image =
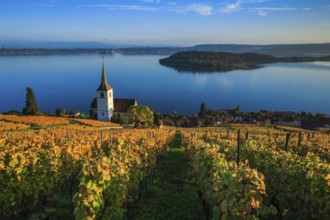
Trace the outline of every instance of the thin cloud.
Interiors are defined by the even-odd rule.
[[[82,8],[86,8],[90,7],[95,8],[104,8],[110,10],[129,10],[146,11],[157,11],[158,9],[159,8],[146,6],[140,5],[113,5],[103,4],[101,5],[80,5],[77,7]]]
[[[264,17],[268,15],[268,12],[263,10],[258,10],[258,12],[259,16],[260,16]]]
[[[259,15],[263,17],[268,15],[268,12],[271,11],[293,11],[298,9],[294,8],[250,8],[247,10],[253,11],[257,11]]]
[[[57,6],[54,4],[41,4],[39,5],[16,5],[13,7],[24,8],[39,8],[43,7],[44,8],[49,8]]]
[[[263,17],[268,15],[270,11],[279,11],[277,12],[284,11],[291,11],[300,10],[309,11],[312,9],[310,8],[303,8],[283,7],[243,7],[242,5],[249,3],[252,4],[260,4],[262,3],[272,1],[270,0],[237,0],[237,1],[231,4],[227,4],[226,6],[219,9],[220,12],[225,13],[230,13],[239,12],[244,10],[247,11],[254,12],[258,13],[258,15]]]
[[[53,4],[46,4],[42,5],[37,5],[37,7],[55,7],[55,5]]]
[[[330,23],[324,23],[320,25],[323,27],[330,27]]]
[[[96,8],[104,8],[110,10],[128,10],[149,11],[160,11],[162,10],[173,11],[180,14],[186,14],[190,12],[194,12],[201,15],[207,16],[212,14],[213,10],[212,6],[201,4],[191,4],[184,6],[178,6],[158,7],[153,7],[142,5],[119,5],[101,4],[98,4],[94,5],[80,5],[76,7],[81,8],[89,8],[87,7]]]
[[[176,11],[178,13],[183,14],[187,14],[189,12],[194,12],[201,15],[207,16],[212,14],[213,8],[211,6],[200,4],[191,4],[186,6],[180,7],[173,7],[172,10]]]
[[[159,3],[162,1],[160,0],[141,0],[142,2],[151,3]]]
[[[252,4],[258,4],[271,1],[273,0],[237,0],[236,2],[229,4],[228,4],[224,7],[220,8],[220,11],[226,13],[230,13],[237,12],[242,10],[244,9],[240,6],[243,4],[251,3]]]
[[[107,9],[112,10],[129,10],[146,11],[156,11],[159,9],[155,7],[142,6],[138,5],[113,5],[109,7],[107,7]]]
[[[229,4],[225,7],[221,9],[220,10],[225,13],[231,13],[236,12],[241,10],[241,4],[240,2],[236,2],[232,4]]]
[[[296,8],[266,8],[268,7],[262,8],[262,7],[260,8],[249,8],[249,10],[257,10],[272,11],[293,11],[298,9]]]

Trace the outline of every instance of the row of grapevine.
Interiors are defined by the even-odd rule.
[[[98,127],[120,127],[120,125],[118,124],[107,122],[98,121],[98,120],[87,119],[71,118],[70,121],[72,122],[76,122],[80,124],[89,126]]]
[[[76,123],[89,126],[98,127],[120,127],[120,125],[118,124],[107,122],[103,122],[96,120],[89,119],[69,118],[54,117],[48,116],[24,116],[8,115],[4,115],[0,114],[0,122],[4,123],[5,122],[10,122],[18,124],[18,126],[22,126],[20,124],[35,126],[66,125],[70,123]],[[12,125],[8,124],[9,125],[3,124],[1,130],[6,131],[12,130]]]
[[[201,140],[194,141],[190,139],[189,134],[184,133],[185,146],[190,158],[193,169],[193,173],[197,183],[203,196],[204,208],[206,213],[207,219],[236,219],[255,219],[261,217],[265,217],[276,213],[276,209],[271,205],[264,202],[267,197],[264,180],[264,176],[255,169],[252,169],[246,164],[239,166],[233,161],[226,160],[224,154],[219,152],[217,148]],[[207,204],[205,209],[205,203]]]
[[[251,127],[245,128],[241,126],[239,130],[240,130],[242,140],[253,140],[261,142],[264,145],[270,148],[281,150],[285,150],[290,152],[295,153],[301,156],[305,156],[309,153],[312,153],[319,157],[328,161],[330,161],[330,136],[326,134],[313,132],[289,133],[281,131],[275,129],[271,129],[259,127]],[[236,140],[237,134],[237,130],[204,129],[191,129],[191,132],[195,133],[196,132],[202,135],[206,134],[211,137],[218,139]]]
[[[165,149],[174,132],[170,130],[78,130],[69,128],[62,128],[42,130],[35,132],[13,132],[0,134],[0,219],[27,218],[47,218],[53,219],[73,217],[73,212],[77,219],[96,218],[110,219],[123,214],[123,204],[129,202],[140,182],[148,175],[155,166],[158,157]]]
[[[24,124],[16,123],[1,121],[0,122],[0,132],[3,131],[13,131],[17,130],[26,129],[30,127],[30,126]]]
[[[26,116],[6,115],[1,115],[0,113],[0,121],[7,121],[9,122],[20,123],[35,126],[55,125],[68,124],[69,122],[67,119],[58,117],[42,116]]]
[[[265,175],[265,179],[266,189],[268,197],[264,200],[264,204],[271,204],[275,206],[277,210],[277,215],[285,219],[326,219],[330,217],[330,167],[327,161],[321,159],[317,156],[307,151],[303,156],[293,151],[282,151],[284,142],[276,142],[276,137],[265,135],[258,136],[258,135],[241,142],[239,154],[241,163],[238,166],[248,166],[257,170]],[[223,158],[227,161],[237,161],[237,133],[226,136],[219,135],[219,131],[214,130],[202,131],[198,131],[192,134],[185,130],[187,139],[191,142],[197,143],[202,140],[204,145],[218,153],[223,154]],[[321,136],[316,135],[313,139],[316,142]],[[324,149],[329,146],[320,146]],[[322,137],[327,138],[327,136]]]

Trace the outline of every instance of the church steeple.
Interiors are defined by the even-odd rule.
[[[93,117],[99,119],[97,120],[106,121],[110,121],[111,118],[113,114],[114,108],[113,90],[109,84],[108,83],[106,77],[106,73],[104,65],[104,61],[102,64],[102,70],[101,83],[97,90],[95,99],[95,103],[93,100],[92,104],[93,108],[95,105],[96,107],[94,112],[92,112]]]
[[[98,91],[108,91],[112,89],[110,85],[108,83],[106,77],[106,73],[104,65],[104,61],[102,64],[102,70],[101,83],[97,90]]]

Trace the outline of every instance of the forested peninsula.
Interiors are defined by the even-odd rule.
[[[180,72],[192,72],[196,73],[211,72],[225,72],[233,70],[246,69],[252,69],[256,68],[261,67],[262,64],[267,64],[281,62],[302,62],[325,61],[330,61],[330,56],[318,57],[277,57],[269,55],[260,54],[256,53],[239,53],[217,52],[189,51],[184,52],[179,52],[169,57],[159,60],[159,63],[162,65],[173,68]]]

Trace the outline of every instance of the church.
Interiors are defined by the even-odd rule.
[[[96,92],[96,96],[94,97],[90,106],[90,118],[95,119],[102,121],[109,122],[112,116],[114,115],[121,119],[125,119],[128,115],[127,112],[130,106],[136,106],[138,102],[134,99],[118,99],[114,98],[113,93],[113,88],[109,85],[107,81],[105,68],[103,62],[102,67],[101,82]]]

